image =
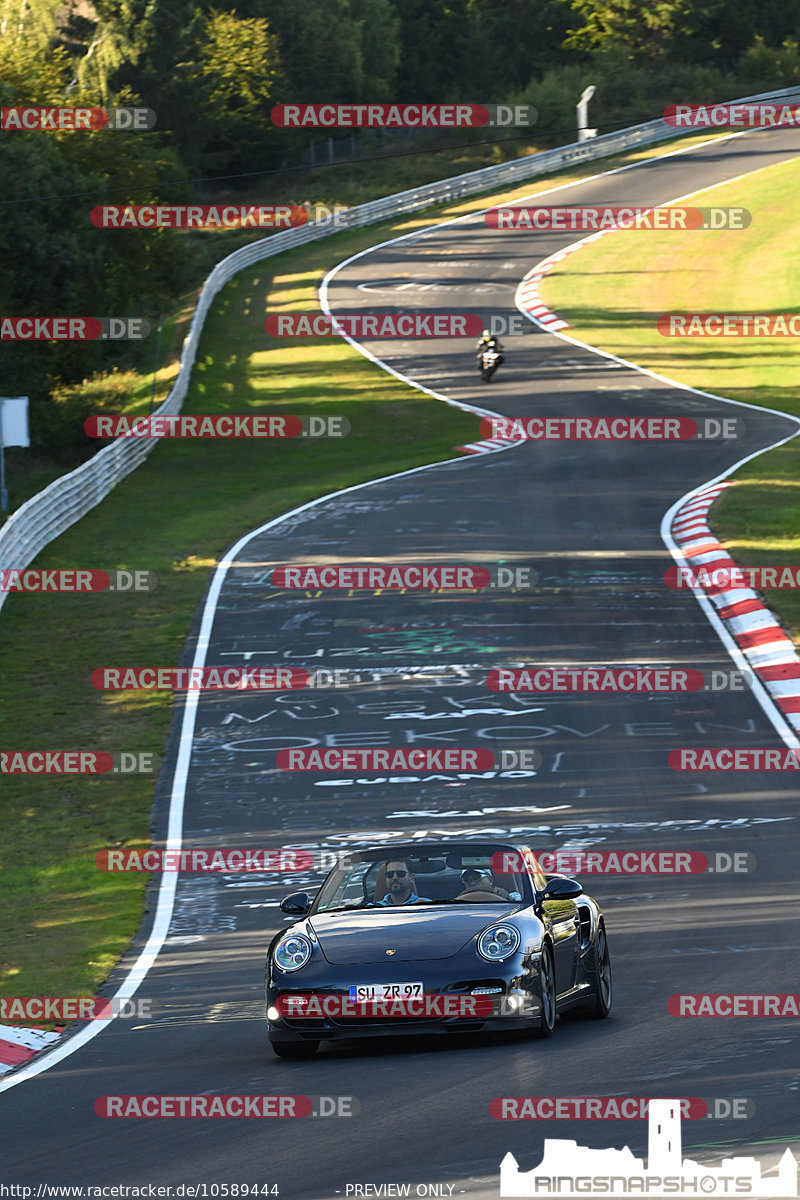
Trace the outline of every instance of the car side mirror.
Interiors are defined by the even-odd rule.
[[[574,899],[583,894],[583,887],[577,880],[561,877],[557,877],[549,880],[544,890],[541,894],[543,899],[560,900]]]
[[[303,916],[307,914],[311,906],[312,900],[308,893],[304,892],[298,892],[285,897],[280,904],[280,910],[287,915],[292,916]]]

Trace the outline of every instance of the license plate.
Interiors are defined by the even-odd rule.
[[[372,1000],[403,999],[423,995],[424,984],[418,981],[407,983],[395,983],[368,985],[351,985],[349,989],[349,1000],[355,1002],[360,1002]]]

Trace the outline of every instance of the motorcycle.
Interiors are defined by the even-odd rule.
[[[496,348],[489,346],[481,352],[478,365],[482,377],[485,382],[489,382],[496,371],[503,361],[503,356]]]

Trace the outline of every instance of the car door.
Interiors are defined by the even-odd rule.
[[[575,984],[579,945],[580,923],[578,905],[574,899],[543,899],[542,910],[553,937],[557,993],[561,995],[570,990]]]

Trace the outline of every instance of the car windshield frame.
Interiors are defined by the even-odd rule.
[[[460,842],[451,844],[442,843],[394,848],[371,848],[344,855],[328,875],[313,900],[307,916],[355,912],[385,911],[399,909],[408,910],[485,905],[502,910],[532,904],[537,891],[528,866],[523,863],[513,875],[518,885],[513,894],[519,898],[507,898],[488,892],[485,901],[456,899],[457,889],[465,890],[459,875],[471,865],[478,865],[477,860],[488,860],[496,853],[522,853],[518,848],[503,843],[483,842],[478,843]],[[446,860],[440,869],[432,871],[414,869],[415,881],[414,892],[422,898],[413,904],[382,904],[373,898],[380,865],[396,858],[399,862],[410,858],[416,868]],[[426,898],[425,879],[440,879],[452,877],[454,896],[445,898]],[[462,867],[451,867],[449,860],[462,858]]]

